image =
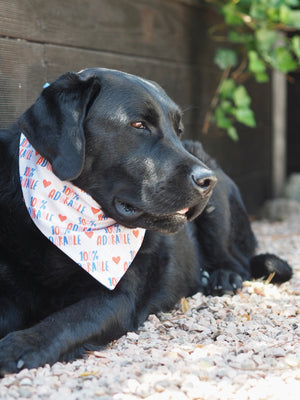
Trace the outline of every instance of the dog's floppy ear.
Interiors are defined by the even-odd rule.
[[[53,172],[62,180],[72,180],[78,177],[83,167],[85,152],[84,122],[88,109],[100,91],[100,85],[99,80],[95,77],[90,77],[85,79],[75,73],[70,72],[61,76],[49,86],[43,90],[37,100],[20,118],[18,122],[20,130],[25,134],[29,141],[36,150],[52,164]]]

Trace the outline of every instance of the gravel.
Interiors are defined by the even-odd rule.
[[[300,217],[294,216],[281,222],[254,221],[252,225],[260,243],[259,251],[274,252],[293,265],[294,273],[292,280],[279,286],[265,281],[245,282],[243,289],[234,296],[214,297],[197,294],[191,298],[183,299],[172,312],[152,315],[137,333],[129,333],[102,351],[92,353],[86,359],[64,364],[60,363],[5,376],[0,382],[0,400],[15,399],[79,400],[83,399],[112,400],[170,400],[261,399],[281,400],[299,399],[300,391]]]

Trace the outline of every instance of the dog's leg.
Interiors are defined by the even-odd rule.
[[[0,300],[0,338],[2,338],[8,333],[12,331],[17,330],[22,328],[24,323],[23,320],[24,319],[21,310],[15,305],[13,301],[5,297],[1,297]]]
[[[234,183],[204,151],[200,143],[196,142],[188,141],[183,143],[187,150],[202,161],[216,173],[218,180],[208,204],[202,214],[195,220],[196,230],[198,241],[206,263],[205,267],[208,271],[210,275],[206,293],[216,295],[221,295],[225,293],[233,293],[242,286],[242,281],[251,278],[250,267],[250,259],[254,254],[256,243],[243,202],[238,189]]]
[[[243,214],[240,210],[234,208],[234,202],[232,202],[233,209],[229,208],[227,213],[217,208],[221,206],[213,197],[201,216],[195,222],[197,229],[197,233],[200,247],[207,265],[206,266],[210,275],[207,290],[207,294],[220,295],[227,293],[235,293],[237,289],[241,288],[243,280],[247,280],[251,278],[250,261],[255,249],[255,240],[250,227],[247,216]],[[238,216],[238,220],[234,222],[236,216]]]
[[[23,330],[10,333],[0,341],[0,375],[12,372],[17,372],[24,368],[32,368],[42,366],[47,363],[52,364],[59,360],[67,359],[69,353],[89,343],[96,343],[100,345],[104,345],[114,339],[118,338],[128,331],[135,329],[134,322],[134,305],[128,298],[128,296],[119,292],[110,297],[110,295],[87,298],[80,301],[47,317],[38,324],[30,328]]]
[[[24,304],[29,303],[28,299],[33,297],[28,295],[28,291],[26,287],[25,279],[17,279],[12,271],[11,272],[5,263],[1,263],[0,266],[0,339],[10,332],[12,331],[19,330],[24,328],[26,319],[25,314]]]

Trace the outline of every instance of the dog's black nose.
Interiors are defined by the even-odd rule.
[[[195,167],[197,168],[194,168],[191,175],[194,183],[203,196],[206,196],[210,194],[217,181],[217,179],[213,172],[209,169],[204,168],[200,167]]]

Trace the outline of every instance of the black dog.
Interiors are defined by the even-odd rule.
[[[0,319],[0,375],[82,356],[87,351],[106,344],[141,325],[150,313],[170,309],[181,297],[191,295],[198,291],[216,295],[236,292],[244,280],[274,272],[278,282],[290,279],[291,269],[287,264],[273,255],[254,256],[255,240],[237,187],[205,153],[199,143],[179,141],[183,130],[180,110],[157,84],[122,72],[100,69],[89,69],[78,74],[67,73],[45,88],[35,103],[21,117],[13,128],[0,134]],[[134,229],[138,227],[146,229],[144,240],[131,265],[114,290],[108,289],[91,276],[42,234],[33,222],[25,206],[21,189],[18,162],[19,144],[22,131],[35,150],[52,164],[54,174],[62,181],[71,181],[73,185],[88,193],[101,207],[106,215],[125,227]]]

